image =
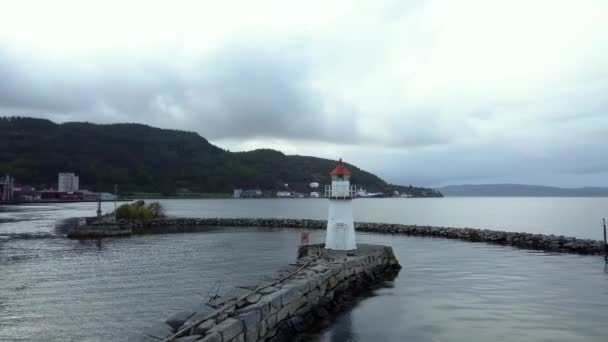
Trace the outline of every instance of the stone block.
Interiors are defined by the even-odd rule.
[[[289,313],[289,316],[293,316],[296,311],[302,307],[307,305],[308,301],[306,297],[302,297],[297,300],[283,307],[283,309],[287,309]]]
[[[294,289],[302,293],[306,293],[307,292],[311,289],[311,286],[308,280],[309,279],[298,279],[285,284],[281,288],[290,291],[288,290]]]
[[[261,340],[264,341],[272,341],[273,337],[275,336],[277,332],[276,329],[269,329],[266,334],[263,336]]]
[[[282,289],[281,302],[282,306],[288,305],[289,304],[299,299],[300,298],[302,298],[303,294],[301,290],[297,287],[287,287],[289,288],[284,288]]]
[[[279,310],[276,314],[277,323],[278,322],[282,321],[285,319],[289,316],[289,308],[287,307],[283,307],[283,308]]]
[[[203,336],[199,335],[188,335],[190,336],[186,336],[173,340],[176,342],[189,342],[200,341],[200,338],[201,340]]]
[[[184,324],[190,317],[194,316],[196,312],[192,311],[182,311],[175,314],[164,322],[171,326],[174,330],[176,330]]]
[[[250,311],[237,316],[236,318],[242,321],[244,326],[244,329],[249,329],[255,327],[257,327],[259,322],[261,321],[261,315],[259,311]]]
[[[290,323],[286,320],[285,321],[279,322],[277,325],[277,332],[275,336],[274,337],[273,341],[283,341],[287,342],[292,340],[293,330]]]
[[[262,295],[257,293],[256,293],[249,295],[246,299],[247,303],[252,304],[256,303],[261,299]]]
[[[198,321],[206,317],[215,311],[215,309],[209,306],[205,305],[204,305],[199,309],[197,310],[195,314],[186,320],[182,326],[189,326]]]
[[[322,296],[325,294],[327,288],[327,284],[320,284],[319,287],[319,295]]]
[[[241,297],[242,296],[247,294],[251,292],[250,291],[242,288],[233,288],[226,293],[220,297],[212,300],[208,302],[208,305],[213,306],[211,307],[217,308],[222,306],[226,303]]]
[[[205,334],[213,328],[216,324],[214,319],[209,319],[192,328],[190,333],[193,335],[203,335]]]
[[[272,293],[277,291],[281,288],[275,286],[271,286],[262,289],[258,291],[259,294],[264,295]]]
[[[243,332],[243,325],[241,321],[233,318],[228,318],[223,321],[215,326],[215,327],[211,329],[211,332],[217,332],[221,335],[224,342],[229,341],[237,336]]]
[[[318,300],[319,294],[319,290],[317,287],[306,294],[306,297],[309,301],[316,300],[314,299]]]
[[[338,281],[336,277],[337,276],[332,276],[328,281],[328,288],[332,289],[337,285]]]
[[[295,316],[291,318],[290,317],[289,321],[292,328],[293,329],[297,332],[302,332],[305,330],[306,326],[304,320],[299,316]]]
[[[264,296],[262,298],[259,302],[268,302],[270,305],[270,313],[274,313],[278,311],[282,306],[282,297],[285,292],[287,292],[288,291],[282,289]]]
[[[245,330],[244,337],[245,342],[256,342],[258,339],[260,335],[259,334],[259,330],[258,326],[254,326]]]
[[[259,335],[260,337],[264,337],[267,333],[268,328],[265,320],[263,320],[259,323],[258,328],[259,326]]]
[[[324,265],[317,265],[311,268],[311,269],[319,273],[323,273],[329,271],[329,267],[328,267]]]
[[[174,333],[174,329],[169,325],[163,322],[162,322],[144,329],[143,334],[144,335],[160,339],[163,339],[173,334]]]
[[[267,301],[260,300],[260,301],[254,304],[249,305],[237,310],[236,311],[236,315],[238,315],[252,311],[259,311],[263,318],[264,317],[271,313],[271,306],[270,302],[265,302]]]
[[[277,314],[272,314],[268,316],[265,321],[268,329],[269,330],[273,329],[276,325],[277,321]]]
[[[305,304],[305,305],[296,310],[293,314],[293,316],[298,316],[302,317],[307,314],[310,310],[310,306],[309,304]]]

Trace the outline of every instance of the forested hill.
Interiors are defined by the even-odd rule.
[[[328,183],[330,171],[337,161],[305,156],[287,156],[280,152],[267,149],[233,153],[214,146],[196,133],[156,128],[139,124],[113,124],[103,125],[77,122],[58,124],[43,119],[14,117],[0,118],[0,175],[10,173],[20,182],[41,187],[56,187],[57,172],[76,172],[80,177],[81,186],[92,190],[107,191],[116,183],[124,191],[141,191],[171,193],[178,189],[185,188],[195,192],[230,192],[235,188],[273,190],[284,188],[286,182],[292,190],[304,191],[310,182]],[[349,164],[354,184],[361,185],[369,191],[391,193],[396,190],[418,196],[441,196],[431,189],[390,185],[378,177]]]

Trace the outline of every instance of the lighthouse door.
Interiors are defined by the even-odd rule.
[[[348,226],[347,224],[340,222],[339,222],[335,224],[336,242],[336,248],[340,250],[346,249],[346,234]]]

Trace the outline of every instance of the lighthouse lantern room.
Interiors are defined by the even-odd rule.
[[[331,184],[325,187],[325,195],[329,200],[329,210],[325,248],[335,250],[357,250],[353,218],[352,201],[356,194],[355,187],[350,185],[350,172],[345,166],[340,159],[336,168],[330,173],[332,181]]]

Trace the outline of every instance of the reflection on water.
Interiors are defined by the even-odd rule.
[[[53,231],[58,219],[83,215],[89,204],[51,205],[47,211],[37,206],[34,210],[0,211],[0,218],[21,218],[0,225],[0,280],[0,341],[114,341],[183,309],[198,307],[219,282],[223,290],[230,285],[249,283],[262,274],[273,271],[294,259],[300,231],[244,228],[232,229],[211,228],[204,232],[183,234],[153,235],[86,241],[67,240]],[[318,337],[322,341],[482,341],[604,341],[608,333],[608,270],[602,257],[541,253],[485,244],[439,239],[367,234],[358,234],[359,241],[392,245],[403,267],[391,286],[380,289],[337,319],[336,323]],[[234,201],[234,203],[251,203],[256,210],[265,203],[271,208],[260,209],[264,216],[292,216],[297,203],[305,203],[305,214],[312,217],[324,200],[292,201]],[[178,215],[201,216],[217,212],[217,202],[201,209],[208,202],[184,201]],[[314,231],[311,235],[311,242],[323,242],[324,232]],[[252,216],[244,208],[233,215]],[[180,202],[171,202],[174,210]]]
[[[338,319],[335,325],[321,336],[321,341],[368,341],[372,340],[391,341],[475,341],[482,340],[517,341],[604,341],[608,333],[608,276],[604,271],[605,264],[602,257],[551,254],[516,250],[505,247],[438,239],[416,238],[388,238],[378,235],[366,235],[364,239],[370,242],[392,244],[404,268],[394,282],[394,287],[377,290],[375,294]]]

